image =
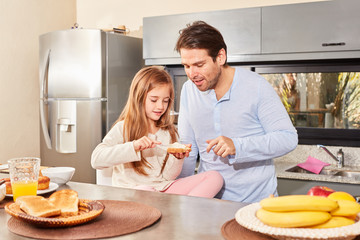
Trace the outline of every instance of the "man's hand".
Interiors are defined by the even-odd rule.
[[[236,151],[233,141],[229,138],[224,136],[220,136],[214,139],[208,140],[205,141],[209,144],[207,147],[206,151],[209,152],[213,148],[214,153],[217,155],[225,158],[226,157],[229,155],[235,155]]]

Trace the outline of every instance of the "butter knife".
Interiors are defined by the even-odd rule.
[[[164,150],[167,151],[167,150],[169,146],[169,145],[160,144],[156,146],[159,147],[159,148]]]

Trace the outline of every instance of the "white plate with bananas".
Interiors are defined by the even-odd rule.
[[[244,207],[240,209],[236,212],[235,217],[236,221],[242,226],[250,230],[272,236],[277,239],[347,239],[354,239],[358,235],[360,235],[360,220],[351,225],[341,227],[321,229],[299,228],[291,228],[273,227],[265,224],[259,220],[256,216],[256,212],[261,208],[260,203],[254,203]]]

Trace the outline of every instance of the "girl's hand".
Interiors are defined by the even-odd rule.
[[[185,151],[187,152],[177,153],[171,153],[172,155],[178,159],[182,159],[189,156],[189,152],[191,151]],[[185,145],[191,149],[191,144],[183,144]]]
[[[135,151],[141,151],[149,148],[153,148],[157,145],[162,143],[145,136],[143,137],[137,140],[133,141],[133,144]]]

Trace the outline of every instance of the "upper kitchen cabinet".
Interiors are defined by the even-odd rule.
[[[359,25],[360,19],[360,1],[356,0],[336,0],[323,2],[296,4],[279,6],[267,7],[262,8],[262,54],[290,53],[299,53],[324,52],[324,56],[315,55],[319,58],[327,58],[325,52],[333,52],[332,57],[351,58],[353,53],[348,51],[360,50],[360,29]],[[311,55],[304,55],[307,59],[312,58]],[[346,54],[335,53],[345,51]],[[353,56],[358,58],[358,54]]]
[[[215,27],[222,33],[228,49],[228,61],[236,61],[238,57],[244,58],[244,56],[255,54],[260,54],[261,26],[261,8],[248,8],[246,9],[241,9],[184,14],[152,17],[147,17],[143,19],[143,55],[146,65],[158,65],[181,64],[180,55],[175,50],[175,45],[179,36],[179,31],[184,28],[188,24],[198,20],[202,20]]]

